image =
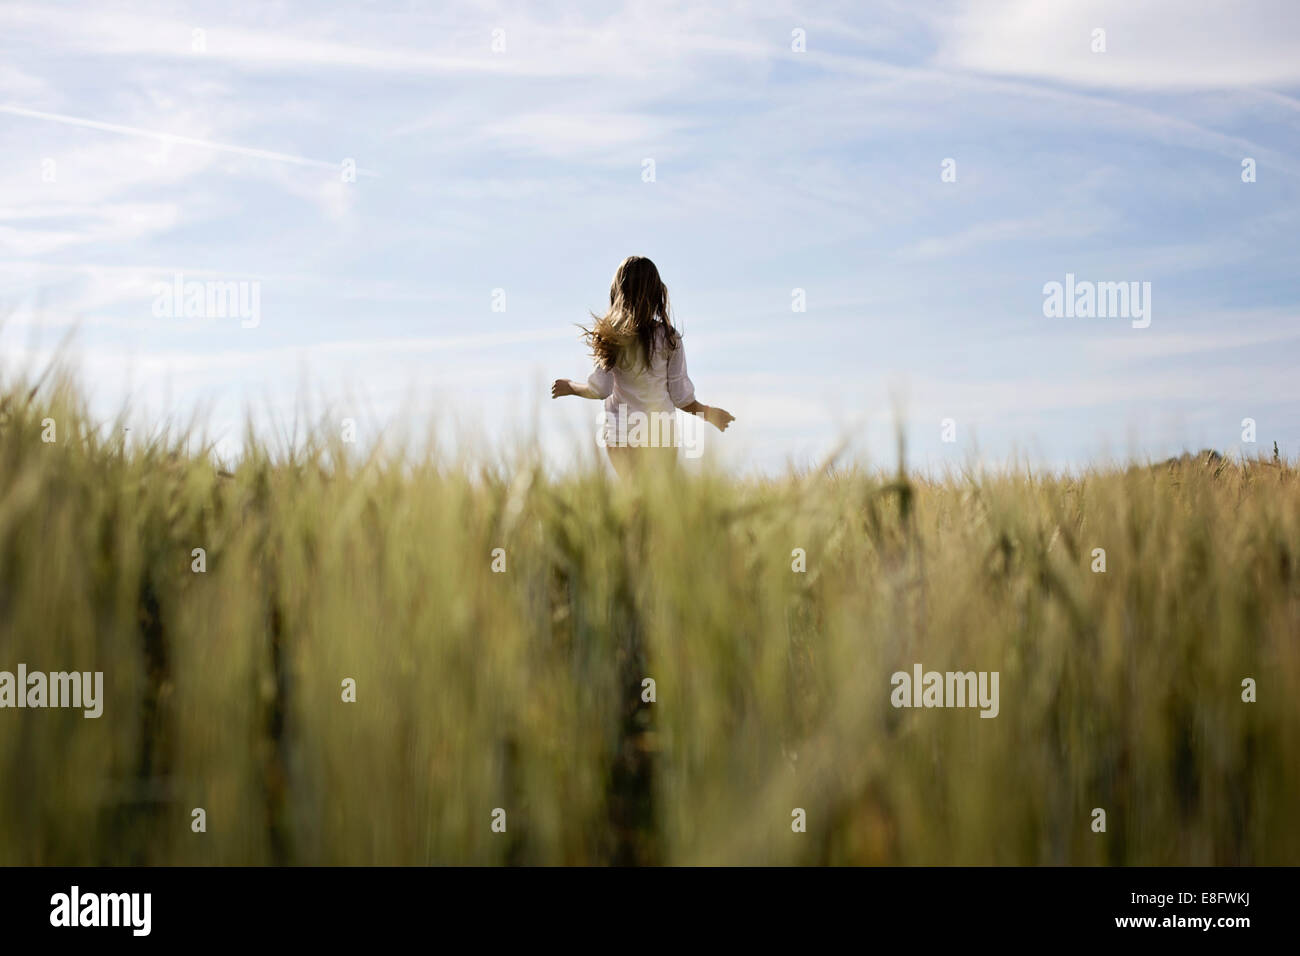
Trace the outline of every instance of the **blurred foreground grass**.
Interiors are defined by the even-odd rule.
[[[509,467],[352,456],[320,433],[290,456],[255,447],[226,475],[176,437],[123,447],[120,429],[92,427],[67,383],[10,385],[0,402],[0,669],[104,671],[104,716],[85,720],[80,710],[0,709],[0,864],[462,863],[1073,864],[1300,864],[1300,482],[1287,465],[1187,462],[1062,478],[975,475],[936,482],[852,470],[747,481],[707,473],[625,486],[594,467],[550,479],[526,448]],[[981,720],[976,709],[894,709],[889,675],[919,663],[928,670],[999,671],[1000,716]],[[1092,808],[1107,810],[1107,833],[1091,832]],[[1258,703],[1242,703],[1245,677],[1258,681]],[[792,809],[807,811],[807,833],[791,832]],[[1106,549],[1107,572],[1092,573],[1092,548]],[[191,832],[191,810],[206,810],[207,832]],[[192,572],[193,548],[206,549],[206,572]],[[506,810],[506,833],[491,831],[493,809]],[[793,549],[806,550],[807,572],[792,572]],[[356,703],[342,701],[343,679],[356,680]],[[655,703],[640,700],[645,677],[655,680]],[[494,548],[504,548],[505,572],[491,572]]]

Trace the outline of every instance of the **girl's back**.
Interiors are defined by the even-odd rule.
[[[679,332],[672,337],[676,340],[670,345],[666,327],[660,323],[654,332],[652,355],[647,362],[634,342],[624,351],[611,369],[596,367],[587,381],[599,396],[606,399],[606,409],[613,412],[625,407],[628,411],[653,412],[669,412],[690,404],[694,399],[694,386],[687,373],[684,349]]]

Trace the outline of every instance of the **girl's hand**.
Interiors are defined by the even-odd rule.
[[[705,413],[706,420],[713,425],[720,431],[725,431],[731,422],[735,420],[734,416],[725,410],[717,407],[708,407]]]
[[[552,399],[576,394],[574,390],[573,384],[570,380],[562,379],[557,379],[553,384],[551,392]]]

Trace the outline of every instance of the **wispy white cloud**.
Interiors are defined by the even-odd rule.
[[[1300,84],[1300,59],[1294,54],[1300,42],[1300,19],[1291,0],[1257,0],[1248,4],[1226,4],[1211,0],[1056,0],[1050,4],[1031,0],[963,0],[951,20],[937,22],[942,34],[937,63],[958,69],[1051,80],[1086,87],[1169,90],[1197,90],[1244,87],[1289,87]],[[1093,52],[1093,30],[1105,30],[1105,52]]]
[[[0,113],[32,119],[59,123],[123,135],[145,138],[172,145],[180,145],[236,154],[259,159],[340,171],[340,162],[314,159],[306,157],[192,137],[72,116],[29,109],[12,105],[0,104]],[[371,176],[378,175],[375,171],[357,167],[355,171],[359,175]]]

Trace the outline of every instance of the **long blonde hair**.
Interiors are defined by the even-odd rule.
[[[678,346],[678,334],[671,322],[668,292],[653,262],[648,258],[632,255],[621,261],[611,284],[609,309],[603,315],[591,314],[595,324],[590,328],[583,327],[584,338],[600,368],[611,369],[622,361],[629,365],[634,349],[647,368],[654,354],[658,330],[662,327],[664,335],[663,347],[671,351]]]

